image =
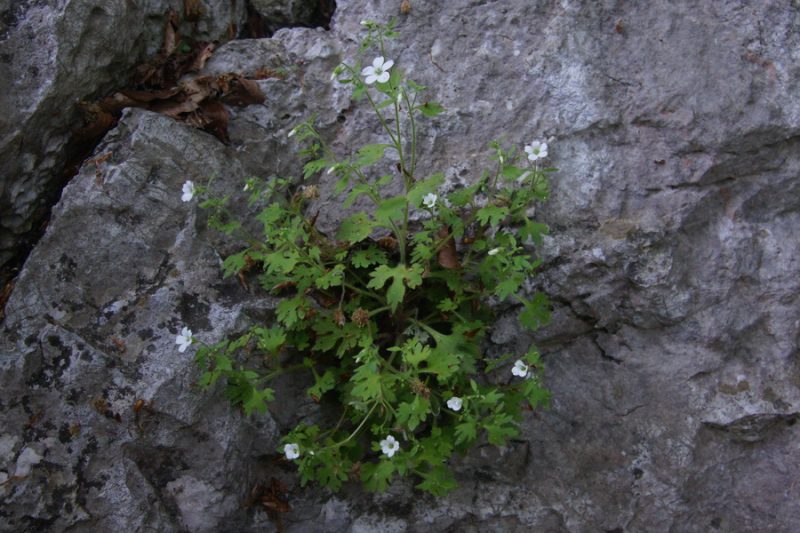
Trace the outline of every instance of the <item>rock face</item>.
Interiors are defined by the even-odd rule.
[[[31,231],[33,224],[40,223],[55,190],[61,185],[72,131],[82,124],[77,102],[101,97],[125,85],[133,67],[159,49],[163,40],[165,15],[169,8],[185,17],[185,3],[180,0],[107,1],[63,0],[45,2],[34,0],[2,0],[0,4],[2,19],[0,26],[0,107],[3,111],[0,123],[0,266],[10,259],[22,235]],[[202,0],[188,3],[194,6],[194,21],[181,24],[181,31],[196,38],[212,40],[235,36],[245,17],[244,1],[223,2]]]
[[[632,4],[628,2],[412,1],[409,14],[398,15],[399,1],[341,1],[331,31],[282,30],[270,41],[236,41],[219,50],[206,68],[239,71],[271,65],[286,68],[286,79],[261,81],[268,102],[232,112],[230,147],[158,115],[131,111],[96,152],[114,154],[100,170],[88,164],[65,190],[45,237],[29,259],[8,305],[3,338],[0,464],[2,515],[9,529],[260,530],[272,528],[264,511],[245,505],[252,486],[276,476],[288,483],[293,511],[281,519],[289,531],[790,531],[800,525],[800,429],[799,298],[800,292],[800,86],[800,14],[789,0]],[[399,37],[386,52],[449,111],[424,126],[422,147],[425,166],[446,172],[451,187],[477,178],[486,162],[486,143],[503,135],[516,146],[546,137],[556,174],[551,200],[539,214],[552,228],[539,254],[545,262],[536,283],[554,300],[554,320],[535,339],[546,355],[547,382],[555,398],[551,409],[530,417],[521,439],[504,448],[482,447],[457,463],[461,487],[445,499],[422,498],[404,483],[381,495],[365,495],[354,487],[337,496],[300,488],[289,469],[266,459],[275,449],[286,403],[269,416],[245,420],[218,396],[196,393],[191,352],[177,353],[173,337],[184,324],[209,343],[263,315],[273,303],[220,278],[218,257],[228,245],[205,230],[201,211],[179,200],[182,181],[216,175],[215,187],[234,193],[248,176],[297,172],[285,134],[300,118],[317,111],[325,135],[342,151],[378,136],[376,120],[327,80],[339,60],[354,60],[361,19],[385,20],[399,15]],[[523,349],[531,340],[517,329],[514,309],[505,309],[491,339],[504,350]],[[329,195],[319,202],[319,224],[334,228],[341,205]],[[291,403],[291,412],[313,409],[313,405]]]

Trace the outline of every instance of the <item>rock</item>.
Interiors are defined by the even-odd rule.
[[[800,374],[797,363],[800,226],[800,115],[797,14],[788,0],[684,6],[660,0],[637,6],[619,3],[413,2],[386,53],[448,111],[420,124],[423,172],[444,171],[449,189],[473,181],[487,164],[487,143],[505,133],[506,144],[521,145],[547,138],[554,175],[550,201],[536,213],[552,230],[536,253],[544,262],[529,290],[545,290],[554,302],[553,322],[538,334],[553,406],[525,418],[521,440],[508,449],[476,450],[457,464],[458,489],[442,500],[417,494],[411,480],[395,484],[386,495],[368,495],[352,485],[335,497],[316,488],[301,489],[291,469],[262,460],[276,449],[280,427],[317,409],[310,402],[247,421],[215,395],[194,391],[191,353],[177,354],[173,338],[184,324],[209,343],[269,312],[270,301],[219,278],[218,259],[236,246],[204,230],[203,215],[179,200],[182,181],[215,174],[220,192],[238,192],[247,176],[296,175],[300,165],[285,134],[303,117],[319,112],[323,133],[340,154],[380,138],[378,121],[327,79],[338,60],[354,61],[361,20],[398,17],[398,1],[340,2],[332,31],[282,30],[270,41],[245,41],[221,47],[206,69],[284,68],[285,76],[260,81],[268,102],[231,112],[231,146],[150,113],[130,112],[97,153],[113,152],[99,183],[90,165],[68,186],[42,242],[34,249],[8,305],[2,348],[2,427],[3,471],[9,475],[22,448],[29,447],[44,457],[25,480],[7,481],[2,499],[11,528],[137,529],[230,528],[245,531],[272,528],[264,509],[244,507],[251,487],[272,477],[286,482],[292,511],[281,518],[288,531],[350,530],[535,531],[709,531],[794,530],[798,514]],[[514,308],[502,308],[490,349],[496,352],[525,350],[528,338],[514,324]],[[330,181],[321,176],[318,225],[332,231],[343,213]],[[153,406],[136,417],[131,406],[140,397]]]
[[[185,324],[204,342],[214,342],[236,327],[246,305],[237,297],[236,282],[221,280],[218,255],[203,237],[196,204],[180,202],[181,184],[189,177],[199,181],[214,173],[242,183],[247,176],[230,151],[211,136],[150,112],[130,111],[98,150],[111,155],[98,177],[90,164],[65,188],[48,231],[31,256],[7,309],[2,352],[2,426],[13,438],[4,437],[2,442],[22,450],[16,461],[16,476],[3,504],[8,530],[32,528],[100,530],[154,528],[165,531],[231,522],[258,471],[243,465],[276,449],[276,427],[268,416],[249,423],[217,396],[201,392],[192,386],[198,376],[193,353],[178,353],[174,338]],[[47,445],[46,462],[33,451]]]
[[[177,0],[149,0],[142,2],[119,2],[59,0],[54,2],[24,1],[0,3],[2,18],[0,41],[3,51],[0,57],[0,104],[4,112],[0,120],[0,165],[4,170],[4,178],[0,183],[0,267],[16,253],[16,249],[46,214],[69,175],[66,162],[85,149],[72,139],[72,132],[82,125],[78,101],[98,99],[125,86],[134,66],[157,52],[163,42],[165,14],[169,8],[184,14],[184,2]],[[193,3],[198,10],[195,22],[185,21],[179,29],[184,34],[210,40],[230,38],[229,33],[242,25],[245,15],[244,2],[201,1]]]
[[[14,474],[14,476],[19,478],[28,476],[30,474],[32,467],[39,464],[42,460],[42,456],[37,453],[36,451],[26,446],[20,453],[16,462],[16,468]]]
[[[315,6],[315,2],[310,2],[306,0],[251,0],[252,7],[274,27],[297,26],[308,22],[313,17]]]

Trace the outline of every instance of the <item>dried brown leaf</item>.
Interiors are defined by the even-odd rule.
[[[141,103],[148,103],[157,100],[164,100],[174,96],[180,92],[180,87],[173,87],[168,89],[162,89],[149,91],[135,90],[124,90],[117,93],[111,98],[116,98],[119,94],[122,98],[126,98],[130,101],[133,101]]]
[[[228,90],[223,92],[222,101],[227,104],[244,107],[250,105],[261,104],[265,101],[265,96],[257,82],[250,80],[238,75],[233,75],[230,79],[228,86]]]
[[[447,238],[446,242],[439,250],[437,257],[439,265],[446,269],[459,270],[461,266],[459,261],[455,242],[452,236],[448,236],[451,230],[447,227],[441,227],[437,235],[439,239]]]
[[[196,22],[201,19],[205,12],[205,10],[201,0],[184,0],[184,17],[186,21],[192,22]]]
[[[190,70],[197,72],[201,71],[204,67],[206,62],[210,58],[214,51],[216,47],[213,43],[209,43],[200,49],[192,63]]]
[[[152,111],[166,115],[176,119],[181,119],[183,115],[196,111],[199,107],[198,103],[192,100],[188,99],[183,101],[167,100],[152,103],[148,108]]]
[[[83,127],[77,129],[74,133],[75,142],[86,142],[96,140],[100,138],[112,128],[116,125],[117,119],[109,113],[102,111],[98,111],[93,117],[89,117],[90,122]]]
[[[224,105],[220,102],[216,100],[206,100],[201,103],[198,112],[206,123],[203,129],[213,135],[226,144],[229,142],[228,129],[228,123],[229,115]]]
[[[170,8],[166,13],[165,17],[166,19],[165,23],[164,38],[162,49],[162,52],[167,55],[172,54],[175,50],[179,41],[178,36],[178,28],[180,20],[178,12]]]

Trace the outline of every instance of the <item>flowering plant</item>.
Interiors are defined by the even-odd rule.
[[[447,461],[484,439],[498,446],[516,435],[525,410],[546,404],[550,393],[542,386],[539,353],[533,346],[524,354],[488,354],[481,350],[495,315],[489,305],[509,300],[521,306],[520,322],[532,331],[549,320],[549,303],[540,292],[526,298],[521,289],[540,262],[531,258],[530,246],[539,244],[548,227],[529,218],[533,204],[548,197],[547,173],[556,169],[540,169],[537,162],[547,156],[547,145],[537,142],[525,147],[526,156],[491,142],[493,166],[469,187],[443,192],[443,174],[420,175],[418,168],[418,120],[445,112],[441,105],[419,98],[425,88],[407,79],[385,52],[386,41],[396,35],[391,26],[365,22],[368,33],[361,50],[377,47],[380,53],[368,66],[342,64],[333,72],[337,82],[352,85],[355,99],[367,99],[390,143],[366,145],[345,158],[335,153],[309,119],[292,129],[289,136],[304,144],[304,177],[309,180],[324,171],[335,175],[346,208],[362,196],[374,204],[370,212],[357,212],[343,219],[334,237],[321,233],[304,207],[317,195],[314,186],[300,188],[292,179],[249,180],[245,187],[252,201],[266,205],[257,217],[263,227],[263,238],[247,237],[248,247],[223,261],[225,275],[242,275],[257,268],[260,286],[281,297],[272,326],[256,325],[240,337],[198,349],[197,359],[203,371],[199,385],[209,387],[222,377],[227,383],[228,397],[248,414],[264,410],[275,394],[267,385],[271,379],[290,371],[305,372],[312,381],[306,392],[314,401],[338,405],[338,421],[328,427],[304,421],[284,437],[280,453],[296,463],[303,483],[313,480],[335,491],[349,479],[360,479],[369,490],[384,490],[395,476],[416,476],[418,488],[440,496],[457,486]],[[201,205],[212,210],[211,224],[228,234],[242,229],[225,209],[225,200],[207,199]],[[176,341],[183,351],[191,341],[191,331],[185,329]],[[402,193],[389,196],[385,190],[392,181],[402,186]],[[206,192],[192,184],[184,187],[184,195]]]

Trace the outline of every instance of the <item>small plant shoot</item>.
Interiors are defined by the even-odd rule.
[[[339,65],[333,73],[332,82],[352,86],[353,98],[372,108],[385,142],[360,147],[343,157],[334,153],[310,119],[294,127],[289,135],[301,149],[305,180],[326,173],[335,177],[346,208],[359,199],[372,207],[343,218],[334,236],[320,232],[306,206],[317,196],[315,185],[300,186],[295,179],[248,180],[243,192],[261,210],[257,218],[264,231],[260,237],[247,236],[245,250],[224,259],[224,275],[256,274],[261,287],[280,298],[272,323],[256,325],[242,335],[211,346],[198,342],[185,327],[176,341],[181,352],[192,342],[199,344],[196,359],[202,370],[199,385],[207,388],[221,381],[230,400],[248,415],[265,411],[276,396],[269,382],[283,373],[305,372],[310,382],[308,397],[337,411],[330,424],[302,423],[285,435],[278,451],[297,466],[302,483],[314,482],[335,491],[348,481],[361,481],[369,491],[383,491],[397,477],[412,476],[418,489],[442,496],[457,486],[448,462],[483,441],[500,446],[519,434],[519,425],[527,411],[546,405],[550,394],[542,385],[542,366],[537,349],[501,355],[484,353],[485,337],[496,321],[493,307],[505,301],[519,306],[519,321],[532,331],[549,321],[549,304],[545,295],[524,290],[538,265],[530,251],[549,229],[531,218],[534,204],[548,199],[547,173],[556,170],[539,166],[547,156],[547,144],[535,141],[520,150],[492,142],[489,168],[471,186],[444,192],[444,174],[419,173],[418,134],[425,121],[447,110],[425,97],[425,88],[406,78],[387,46],[396,34],[392,25],[364,21],[363,62]],[[200,205],[210,210],[209,224],[229,235],[245,231],[226,208],[227,199],[205,198]],[[184,202],[206,194],[209,188],[189,183],[183,189]]]

